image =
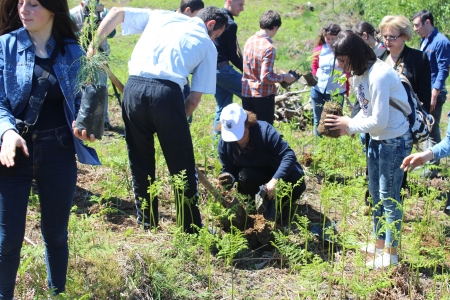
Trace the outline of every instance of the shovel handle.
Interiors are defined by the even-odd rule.
[[[106,71],[107,69],[108,76],[113,84],[118,88],[121,93],[123,93],[124,89],[124,85],[122,83],[112,72],[107,65],[106,67],[105,65]]]
[[[196,166],[196,169],[200,183],[214,196],[216,200],[221,200],[222,198],[222,196],[220,192],[215,188],[212,185],[203,173],[204,172],[200,171]]]

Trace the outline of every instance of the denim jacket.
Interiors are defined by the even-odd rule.
[[[25,107],[30,97],[32,86],[32,78],[35,61],[35,47],[32,43],[27,32],[23,27],[8,34],[0,36],[0,137],[3,137],[4,132],[11,129],[17,131],[15,125],[15,119]],[[67,39],[64,48],[64,57],[61,49],[57,56],[56,61],[53,67],[66,101],[64,101],[64,111],[68,126],[72,129],[72,124],[80,107],[81,101],[81,93],[78,87],[77,73],[81,65],[79,58],[84,54],[76,41]],[[85,146],[81,140],[73,136],[76,152],[80,162],[86,164],[99,165],[100,162],[94,149]],[[46,47],[49,57],[56,43],[52,36]]]
[[[433,153],[435,161],[450,155],[450,122],[447,131],[446,136],[442,141],[430,148]],[[448,113],[449,118],[450,117],[450,113]]]

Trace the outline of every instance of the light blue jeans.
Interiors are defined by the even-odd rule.
[[[413,143],[410,131],[396,138],[384,140],[376,140],[370,139],[368,150],[368,161],[369,189],[373,202],[373,207],[374,233],[378,240],[385,240],[386,247],[397,247],[398,243],[398,238],[401,234],[402,211],[402,201],[400,197],[400,191],[404,173],[400,166],[404,158],[411,153]]]
[[[230,65],[226,65],[217,70],[217,78],[215,100],[216,98],[216,112],[214,122],[214,132],[219,135],[221,131],[217,131],[216,128],[219,122],[222,109],[233,102],[233,94],[242,99],[242,74],[238,72]]]

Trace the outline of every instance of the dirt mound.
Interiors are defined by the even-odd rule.
[[[249,217],[252,221],[253,226],[249,227],[245,230],[244,234],[248,242],[251,249],[256,249],[262,246],[266,245],[270,245],[270,242],[275,238],[272,234],[272,227],[266,220],[262,215],[250,215]]]

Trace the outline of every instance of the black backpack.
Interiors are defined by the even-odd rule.
[[[422,142],[426,140],[431,132],[432,128],[434,124],[434,119],[432,115],[427,113],[418,97],[414,91],[408,79],[403,73],[404,64],[400,63],[396,70],[405,89],[408,97],[408,102],[411,108],[411,113],[408,115],[394,102],[390,100],[390,105],[399,110],[406,116],[409,122],[409,127],[412,133],[413,142],[416,143]]]

